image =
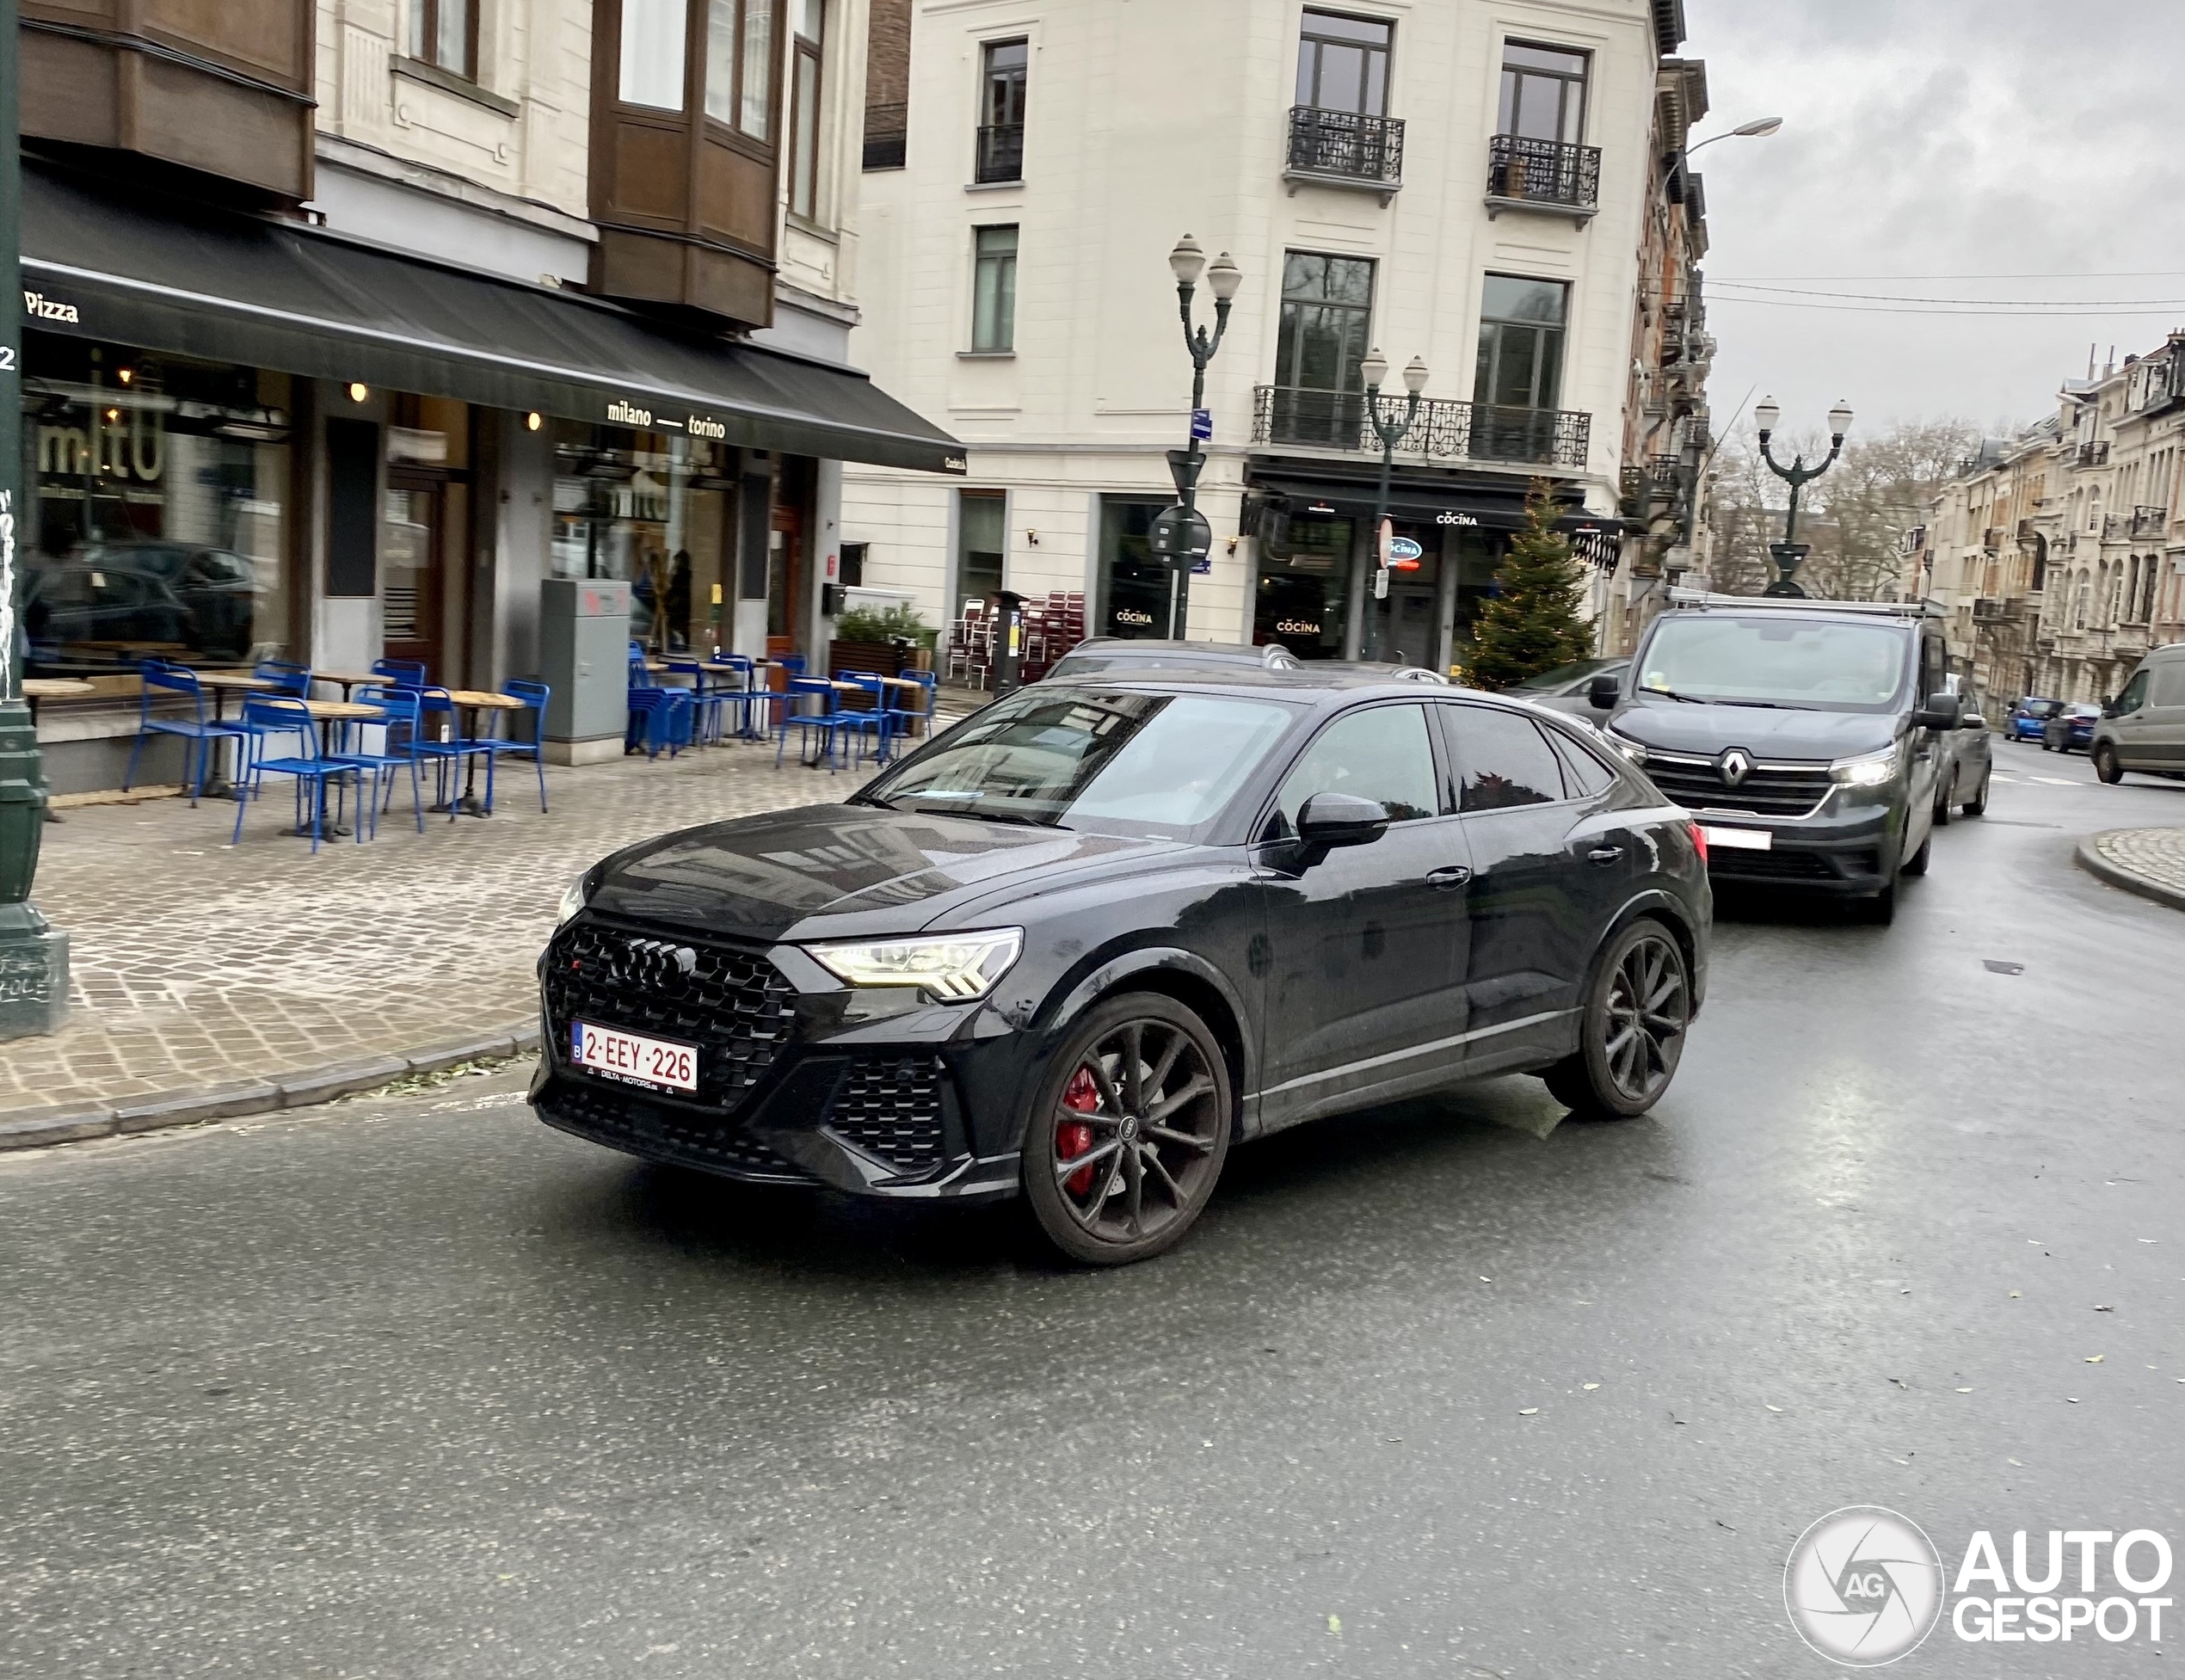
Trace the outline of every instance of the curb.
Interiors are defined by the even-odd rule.
[[[401,1079],[489,1057],[505,1057],[537,1049],[541,1037],[535,1019],[482,1036],[437,1043],[409,1055],[346,1061],[286,1075],[275,1081],[228,1082],[200,1089],[132,1098],[118,1104],[77,1105],[50,1112],[0,1116],[0,1153],[47,1147],[96,1138],[182,1127],[274,1111],[307,1107],[383,1086]]]
[[[2110,885],[2181,910],[2185,910],[2185,892],[2120,866],[2102,856],[2095,845],[2108,833],[2128,832],[2116,829],[2082,839],[2076,843],[2075,859],[2079,867]]]

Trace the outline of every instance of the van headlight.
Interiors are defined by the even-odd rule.
[[[922,988],[950,1002],[983,998],[1014,963],[1022,949],[1022,929],[1010,928],[866,942],[818,945],[806,947],[809,954],[832,974],[851,986],[862,988],[908,987]]]
[[[1893,780],[1899,773],[1900,757],[1898,748],[1893,745],[1881,751],[1833,761],[1830,767],[1830,778],[1837,784],[1856,787],[1880,787]]]

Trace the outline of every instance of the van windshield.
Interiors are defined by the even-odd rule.
[[[1802,618],[1770,614],[1739,616],[1710,613],[1665,615],[1657,622],[1634,685],[1634,693],[1696,701],[1876,713],[1895,710],[1901,703],[1911,674],[1914,639],[1905,627],[1893,624]]]

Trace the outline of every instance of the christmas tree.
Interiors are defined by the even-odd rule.
[[[1552,527],[1560,510],[1547,481],[1535,479],[1527,495],[1525,526],[1515,538],[1495,575],[1496,593],[1480,606],[1474,625],[1473,648],[1465,663],[1467,680],[1475,686],[1490,690],[1506,688],[1538,674],[1591,656],[1594,650],[1593,630],[1582,612],[1585,581],[1566,539]]]

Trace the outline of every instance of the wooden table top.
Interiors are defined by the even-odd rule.
[[[299,702],[313,718],[323,721],[378,720],[386,715],[381,708],[361,703],[348,701],[333,701],[311,698]]]
[[[106,651],[132,651],[149,653],[187,652],[189,649],[186,643],[169,642],[125,640],[89,640],[68,643],[66,646]]]
[[[345,686],[375,684],[395,685],[397,680],[385,674],[363,673],[340,671],[313,671],[313,680],[322,680]]]
[[[249,691],[269,691],[279,686],[272,680],[244,673],[213,671],[198,671],[194,674],[202,686]]]
[[[92,694],[97,692],[95,684],[83,680],[65,678],[26,679],[22,685],[23,693],[28,697],[44,698],[65,698]]]
[[[486,709],[514,710],[525,709],[526,702],[515,697],[495,692],[461,690],[446,690],[448,699],[459,705]]]

